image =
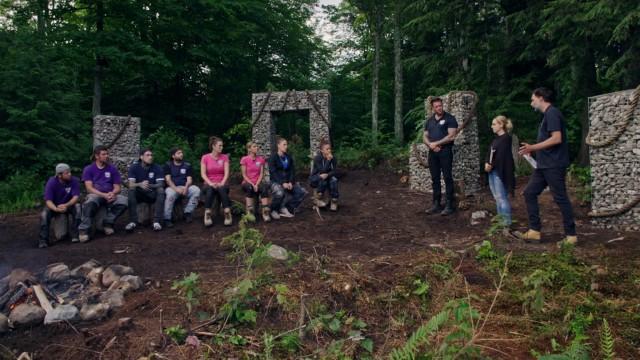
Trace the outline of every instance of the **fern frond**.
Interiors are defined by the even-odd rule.
[[[614,346],[614,338],[610,328],[606,319],[603,319],[603,322],[600,334],[600,347],[602,358],[606,360],[611,360],[615,357]]]
[[[431,335],[436,332],[446,323],[450,316],[450,311],[446,310],[433,316],[427,323],[422,325],[415,331],[401,348],[393,350],[390,355],[390,359],[395,360],[413,360],[415,359],[420,346],[427,344]]]

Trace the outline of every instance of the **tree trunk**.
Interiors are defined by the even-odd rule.
[[[101,114],[102,89],[101,85],[103,73],[104,58],[100,54],[98,49],[96,52],[96,59],[94,75],[94,88],[92,110],[92,117]],[[96,0],[96,36],[99,40],[97,46],[100,47],[101,43],[100,38],[104,28],[104,5],[102,0]]]
[[[372,107],[371,111],[372,115],[372,129],[373,141],[377,146],[378,138],[379,115],[378,110],[379,106],[378,102],[379,78],[380,54],[380,33],[381,23],[379,11],[377,9],[373,9],[373,20],[374,56],[372,71]]]
[[[46,26],[48,19],[48,0],[38,0],[37,24],[37,31],[40,36],[44,37],[46,32]]]
[[[400,143],[404,142],[403,121],[403,73],[401,47],[402,36],[400,28],[400,14],[402,10],[400,1],[397,1],[394,16],[393,27],[394,25],[394,94],[395,98],[394,115],[394,129],[395,139]]]

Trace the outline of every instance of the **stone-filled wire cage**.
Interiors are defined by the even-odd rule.
[[[589,126],[589,135],[586,141],[590,146],[591,182],[592,192],[591,211],[589,215],[593,224],[599,227],[618,230],[640,230],[640,150],[640,86],[634,89],[599,95],[588,98]]]
[[[123,186],[126,182],[128,177],[128,167],[131,163],[139,158],[141,125],[140,117],[104,115],[96,115],[93,120],[93,146],[102,145],[108,147],[109,156],[111,163],[119,169],[123,182]],[[122,186],[123,194],[126,195],[126,187]]]
[[[454,116],[458,122],[459,127],[458,134],[454,142],[454,149],[453,172],[454,179],[463,190],[465,196],[473,194],[480,190],[480,157],[477,118],[477,109],[478,97],[476,93],[471,91],[454,91],[440,97],[443,101],[444,110]],[[428,147],[421,142],[411,145],[409,162],[410,178],[410,189],[423,192],[432,192],[431,179],[428,167]],[[432,96],[425,98],[425,122],[433,113],[431,102]],[[444,179],[442,185],[444,190]]]

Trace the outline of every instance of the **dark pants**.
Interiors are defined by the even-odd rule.
[[[139,219],[138,220],[137,206],[138,202],[142,202],[152,204],[154,204],[153,222],[160,222],[163,218],[165,193],[163,188],[160,188],[145,190],[136,186],[136,188],[128,192],[128,205],[130,222],[138,223]]]
[[[117,195],[116,200],[110,203],[102,197],[94,194],[88,194],[86,199],[82,206],[82,219],[78,229],[81,231],[87,231],[90,229],[93,218],[97,213],[100,206],[107,206],[107,214],[103,222],[103,225],[112,227],[116,220],[127,208],[127,199],[121,195]]]
[[[541,231],[541,222],[539,213],[538,195],[548,186],[553,196],[554,200],[559,207],[562,213],[564,229],[566,235],[576,235],[576,230],[573,213],[572,206],[566,190],[566,168],[549,168],[547,169],[535,169],[529,180],[529,182],[524,191],[524,195],[526,203],[528,215],[529,228],[537,231]]]
[[[330,193],[331,198],[335,199],[339,198],[338,184],[338,180],[335,176],[327,177],[326,179],[322,179],[319,175],[312,175],[309,180],[311,187],[316,189],[319,194],[324,194],[328,188]]]
[[[259,196],[261,198],[268,198],[269,196],[269,185],[263,181],[258,185],[258,192],[255,191],[252,184],[246,182],[242,183],[242,189],[245,193],[245,197],[250,198],[254,198]]]
[[[205,205],[206,210],[212,208],[216,198],[219,198],[222,205],[223,209],[230,208],[231,206],[231,202],[229,196],[229,187],[225,185],[217,188],[210,187],[205,185],[204,189]]]
[[[76,206],[69,207],[65,213],[58,213],[53,211],[45,206],[45,209],[41,212],[40,233],[40,240],[43,241],[48,242],[49,238],[50,227],[51,221],[54,216],[65,216],[69,215],[70,217],[67,224],[68,226],[68,231],[71,238],[78,238],[78,228]]]
[[[287,190],[283,188],[282,184],[271,182],[271,194],[272,198],[271,209],[275,211],[280,211],[284,205],[292,213],[300,206],[308,192],[298,184],[296,182],[291,190]]]
[[[432,181],[433,199],[434,203],[439,204],[441,199],[441,172],[444,179],[446,190],[446,201],[452,203],[454,200],[454,185],[452,172],[453,162],[453,146],[444,146],[439,152],[429,151],[429,168]]]

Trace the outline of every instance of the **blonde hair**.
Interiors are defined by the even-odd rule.
[[[250,141],[246,143],[246,150],[249,155],[250,151],[250,150],[253,145],[257,145],[257,143],[252,141]]]
[[[510,119],[503,115],[499,115],[492,120],[496,121],[501,124],[503,129],[508,133],[511,133],[513,126],[512,122]]]

